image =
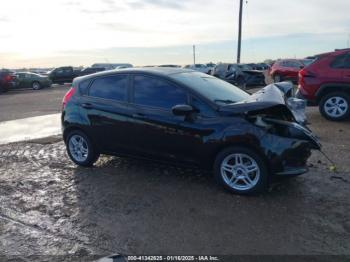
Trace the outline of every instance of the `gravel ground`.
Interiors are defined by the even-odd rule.
[[[92,255],[101,256],[117,252],[128,254],[285,254],[350,255],[350,194],[349,185],[350,133],[349,122],[337,123],[328,122],[321,118],[316,108],[309,108],[308,113],[312,129],[320,136],[325,152],[337,163],[338,173],[330,173],[326,159],[319,152],[315,152],[310,161],[311,172],[303,176],[274,183],[267,194],[254,197],[246,197],[231,195],[216,185],[210,175],[197,170],[180,168],[143,161],[104,156],[100,158],[95,168],[78,168],[68,160],[63,143],[59,138],[0,146],[0,258],[16,258],[39,255],[35,260],[62,261],[66,255],[76,255],[75,259],[65,258],[75,262],[83,257]]]

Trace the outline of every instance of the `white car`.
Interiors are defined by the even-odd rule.
[[[183,67],[186,69],[190,69],[204,73],[208,74],[210,72],[210,68],[209,68],[204,64],[193,64],[191,65],[187,65]]]

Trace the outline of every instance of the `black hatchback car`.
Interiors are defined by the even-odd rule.
[[[256,193],[266,189],[270,175],[291,176],[307,173],[306,162],[310,155],[312,149],[320,149],[320,144],[308,129],[297,123],[292,111],[287,107],[283,93],[275,85],[271,85],[252,95],[220,79],[192,70],[165,68],[143,68],[102,72],[87,76],[76,78],[63,101],[62,124],[64,139],[70,159],[80,166],[92,166],[101,154],[143,158],[174,163],[194,165],[205,169],[214,170],[215,177],[225,188],[235,193],[244,194]]]

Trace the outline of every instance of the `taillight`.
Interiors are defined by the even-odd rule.
[[[75,93],[75,89],[76,88],[72,87],[70,89],[65,95],[62,102],[62,110],[63,110],[71,98],[74,94]]]
[[[300,70],[299,73],[299,77],[315,77],[314,73],[311,72],[304,68],[305,69]]]
[[[6,82],[9,82],[13,79],[11,75],[6,75],[4,79]]]

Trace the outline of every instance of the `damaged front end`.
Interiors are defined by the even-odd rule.
[[[263,130],[263,134],[260,138],[260,143],[259,147],[266,157],[269,162],[272,173],[279,175],[299,175],[307,172],[307,161],[311,154],[311,150],[321,150],[321,145],[317,138],[306,126],[305,106],[297,100],[291,97],[293,86],[286,84],[279,85],[270,85],[255,93],[247,100],[226,106],[220,110],[238,114],[243,114],[246,120],[255,126]]]

